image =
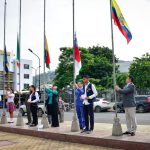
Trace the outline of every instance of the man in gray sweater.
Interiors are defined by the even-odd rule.
[[[133,83],[134,80],[133,76],[129,75],[127,79],[126,80],[126,84],[124,88],[122,89],[118,86],[116,84],[115,89],[118,93],[123,94],[123,106],[125,110],[126,121],[127,127],[127,131],[123,134],[131,134],[131,136],[134,136],[137,128],[136,115],[135,117],[136,111],[136,104],[134,96],[135,92],[135,87]]]

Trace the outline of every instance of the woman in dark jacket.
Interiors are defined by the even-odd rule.
[[[52,89],[46,88],[45,87],[45,92],[47,93],[49,98],[48,99],[47,105],[48,117],[50,114],[52,118],[51,122],[51,126],[54,127],[59,127],[58,112],[59,111],[58,106],[58,95],[57,86],[53,86]]]

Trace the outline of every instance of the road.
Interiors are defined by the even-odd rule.
[[[95,113],[95,122],[98,123],[108,123],[112,124],[113,122],[113,118],[115,117],[115,113],[113,112],[101,112],[99,113]],[[137,123],[140,125],[150,125],[150,113],[138,113],[136,114],[137,118]],[[72,121],[73,112],[65,112],[65,121]],[[123,124],[125,123],[125,114],[123,113],[118,113],[118,116]],[[13,116],[17,117],[18,111],[15,111],[15,115]],[[2,109],[0,109],[0,116],[2,113]],[[8,112],[7,115],[8,117]]]
[[[115,113],[113,112],[102,112],[100,113],[95,113],[95,122],[98,123],[113,123],[113,118],[115,117]],[[136,115],[137,119],[137,123],[140,125],[150,125],[150,113],[137,113]],[[73,112],[65,112],[65,119],[66,121],[70,121],[72,120]],[[124,125],[125,121],[125,114],[123,113],[118,113],[118,117],[120,118],[122,124],[123,123]]]

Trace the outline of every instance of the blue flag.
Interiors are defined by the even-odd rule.
[[[6,47],[5,45],[4,54],[4,61],[3,59],[4,63],[3,61],[4,65],[4,75],[7,76],[9,72],[8,66],[9,66],[7,58],[7,54]]]

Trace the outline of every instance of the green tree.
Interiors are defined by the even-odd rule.
[[[102,90],[106,88],[107,87],[108,77],[109,79],[112,75],[113,68],[112,61],[112,50],[106,47],[102,47],[96,46],[97,47],[83,48],[81,46],[80,50],[81,52],[82,70],[81,68],[80,74],[77,78],[77,80],[81,79],[82,75],[87,74],[90,76],[92,82],[96,85],[98,89]],[[56,70],[56,76],[54,82],[61,88],[65,87],[73,81],[73,49],[71,48],[63,47],[65,48],[61,48],[61,50],[62,54],[60,55],[59,60],[60,62],[58,67]],[[116,58],[116,62],[118,61]],[[116,69],[117,70],[118,70],[117,66]]]
[[[116,75],[116,84],[120,86],[122,89],[126,83],[125,83],[127,76],[128,78],[128,73],[117,72]],[[113,78],[111,75],[111,77],[107,79],[107,88],[113,88]]]
[[[129,73],[134,76],[135,80],[136,87],[140,89],[145,89],[150,88],[150,54],[148,53],[144,54],[141,58],[134,58],[134,60],[129,69]]]

